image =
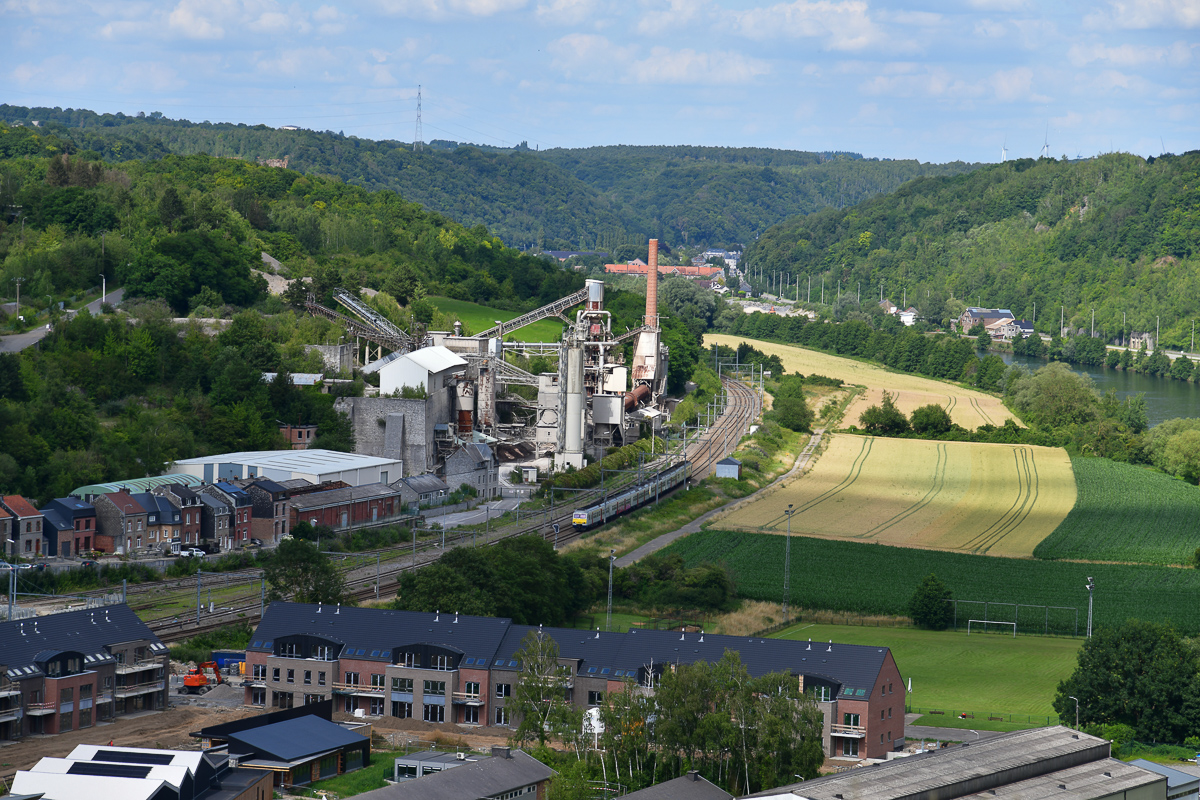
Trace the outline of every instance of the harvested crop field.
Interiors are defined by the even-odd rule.
[[[945,407],[954,422],[970,430],[985,424],[1001,426],[1009,419],[1021,423],[996,397],[952,384],[906,373],[894,372],[880,366],[799,347],[721,334],[705,334],[705,343],[734,347],[744,341],[769,355],[778,355],[788,372],[814,373],[841,380],[846,383],[867,386],[867,392],[850,405],[844,416],[845,424],[857,424],[859,416],[870,406],[880,403],[884,389],[896,396],[896,405],[907,415],[920,406],[934,403]]]
[[[1031,556],[1035,547],[1057,528],[1075,504],[1076,486],[1069,456],[1061,449],[1016,445],[1003,445],[866,437],[836,434],[811,471],[714,521],[714,527],[780,532],[788,530],[784,510],[790,502],[796,510],[790,526],[793,534],[904,546],[1008,556]]]

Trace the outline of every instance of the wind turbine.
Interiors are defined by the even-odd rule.
[[[1002,163],[1006,162],[1007,158],[1006,135],[1004,141],[1002,148]]]
[[[1044,145],[1041,152],[1041,156],[1044,157],[1049,158],[1048,133],[1048,124],[1047,124],[1045,137],[1044,141]]]

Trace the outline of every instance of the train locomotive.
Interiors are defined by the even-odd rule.
[[[608,497],[604,500],[591,506],[577,509],[573,512],[572,521],[576,530],[581,531],[594,527],[632,510],[672,490],[685,483],[689,474],[690,462],[685,460],[660,471],[636,484]]]

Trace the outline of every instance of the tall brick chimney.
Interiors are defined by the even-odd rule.
[[[658,239],[649,239],[649,246],[647,285],[645,324],[654,327],[658,327],[657,302],[658,254]]]

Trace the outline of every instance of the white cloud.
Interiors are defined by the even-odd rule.
[[[1027,67],[1020,67],[1010,70],[1003,70],[995,72],[989,80],[996,99],[1002,102],[1014,102],[1028,99],[1032,96],[1033,70]]]
[[[771,71],[768,62],[727,51],[710,51],[700,52],[690,49],[674,50],[664,47],[652,48],[647,57],[638,57],[645,51],[634,47],[615,45],[605,37],[593,34],[570,34],[550,44],[548,48],[552,55],[554,65],[569,76],[586,80],[649,84],[742,84]]]
[[[386,13],[433,20],[441,20],[457,17],[488,17],[505,12],[517,10],[527,5],[528,0],[378,0],[378,7]]]
[[[1200,2],[1196,0],[1110,0],[1107,8],[1085,15],[1084,22],[1087,27],[1129,29],[1172,28],[1176,27],[1191,28],[1200,27]]]
[[[1083,66],[1096,62],[1105,62],[1120,67],[1130,67],[1148,64],[1168,64],[1174,67],[1186,66],[1192,59],[1192,46],[1181,41],[1169,46],[1140,46],[1127,44],[1110,47],[1101,44],[1073,45],[1067,53],[1072,65]]]
[[[665,2],[655,2],[657,7],[643,14],[638,21],[636,28],[638,32],[644,35],[653,36],[678,28],[690,22],[698,16],[704,7],[704,0],[665,0]]]
[[[547,24],[564,25],[577,25],[583,23],[594,15],[599,7],[599,0],[545,0],[538,3],[535,9],[535,15],[538,20]]]
[[[975,25],[974,31],[977,36],[984,38],[1000,38],[1006,35],[1007,30],[1004,24],[986,18],[978,21]]]
[[[977,9],[986,10],[1005,11],[1010,12],[1019,10],[1025,8],[1028,4],[1028,0],[969,0],[969,5]]]
[[[224,28],[215,18],[228,8],[222,10],[219,3],[210,5],[202,0],[182,0],[169,15],[168,24],[171,30],[188,38],[197,39],[222,39],[225,34]]]
[[[815,38],[823,40],[826,49],[851,51],[860,50],[882,43],[884,36],[870,16],[868,4],[860,0],[795,0],[795,1],[733,14],[735,31],[752,39],[793,38]]]
[[[1025,101],[1046,102],[1049,98],[1035,92],[1035,76],[1032,69],[1025,67],[997,71],[979,80],[966,79],[944,67],[906,62],[893,62],[883,66],[880,73],[861,84],[863,94],[878,96],[919,97],[956,101],[969,101],[992,96],[996,101],[1007,103]]]

